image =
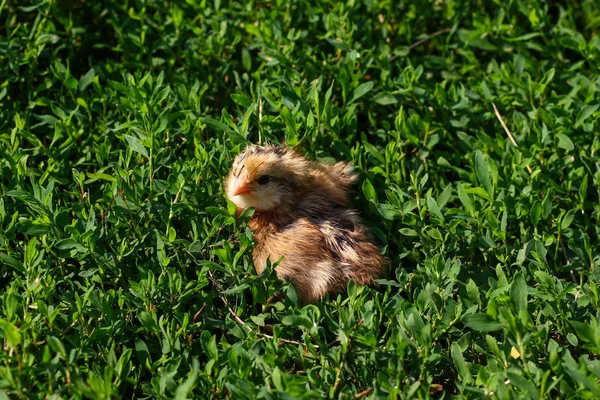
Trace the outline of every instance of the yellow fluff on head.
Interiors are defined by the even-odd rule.
[[[370,242],[370,235],[359,219],[355,211],[347,208],[350,185],[357,179],[350,164],[344,162],[328,165],[308,160],[296,151],[284,146],[265,146],[251,145],[236,157],[225,183],[226,194],[240,212],[253,206],[256,211],[249,223],[257,242],[253,254],[256,271],[262,273],[269,259],[272,263],[284,257],[275,270],[280,278],[292,280],[303,303],[313,302],[329,292],[335,293],[344,290],[349,279],[354,279],[357,283],[370,284],[383,273],[388,260],[381,256],[377,247]]]

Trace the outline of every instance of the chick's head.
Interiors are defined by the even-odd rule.
[[[252,145],[236,157],[225,184],[226,195],[239,209],[244,210],[253,206],[257,211],[268,211],[292,207],[298,194],[309,184],[310,178],[308,161],[296,153],[282,146],[260,146]]]

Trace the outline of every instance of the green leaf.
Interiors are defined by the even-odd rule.
[[[0,329],[2,329],[4,333],[4,337],[6,341],[10,347],[15,348],[21,343],[21,336],[19,330],[10,322],[0,318]]]
[[[77,249],[78,253],[83,253],[87,252],[87,251],[86,247],[75,241],[75,239],[71,238],[68,238],[60,240],[53,246],[59,250],[66,250]]]
[[[452,187],[451,185],[447,185],[437,198],[437,203],[440,208],[442,208],[446,205],[450,198],[452,191]]]
[[[195,383],[198,376],[199,368],[199,362],[194,356],[192,359],[192,369],[187,379],[177,387],[174,398],[177,400],[184,400],[188,398],[188,395],[193,388]]]
[[[479,290],[475,282],[471,279],[470,278],[465,288],[467,292],[468,297],[474,302],[480,305],[481,305],[481,300],[479,296]],[[464,318],[463,321],[464,323]]]
[[[21,220],[16,225],[18,230],[23,233],[29,235],[35,236],[39,236],[44,235],[51,232],[51,228],[49,224],[30,221],[31,220]]]
[[[536,37],[540,36],[542,34],[539,32],[532,32],[525,34],[518,37],[512,38],[507,37],[503,39],[509,42],[527,41]]]
[[[542,213],[543,210],[541,205],[540,202],[536,201],[533,205],[530,211],[530,215],[533,226],[537,226],[540,220]]]
[[[209,127],[217,131],[222,132],[227,132],[228,128],[226,124],[222,122],[212,118],[204,117],[201,121]]]
[[[460,182],[457,183],[458,195],[459,199],[468,213],[472,215],[474,214],[474,209],[471,201],[469,196]]]
[[[64,85],[68,88],[72,90],[78,87],[79,82],[73,76],[69,76],[64,82]]]
[[[598,383],[591,380],[580,371],[577,369],[567,366],[566,365],[565,370],[567,373],[575,382],[583,384],[596,398],[600,398],[600,386]]]
[[[558,147],[559,147],[568,151],[572,151],[574,149],[574,145],[570,138],[564,134],[560,133],[557,135],[558,141]]]
[[[453,342],[451,346],[451,356],[454,362],[454,364],[462,380],[466,385],[470,384],[472,380],[472,376],[466,363],[460,347],[457,342]]]
[[[529,320],[529,314],[527,308],[528,297],[527,290],[527,286],[523,275],[520,273],[515,276],[510,287],[509,292],[511,301],[513,308],[524,326]]]
[[[302,315],[289,315],[284,317],[283,316],[282,322],[284,325],[288,325],[294,327],[298,327],[306,329],[310,329],[313,325],[312,321],[307,317]]]
[[[373,89],[374,83],[371,81],[362,84],[357,87],[352,93],[352,95],[349,101],[348,102],[349,105],[365,95],[367,93]]]
[[[445,221],[444,217],[436,201],[433,197],[429,196],[427,196],[427,205],[431,212],[439,219],[443,222]]]
[[[98,268],[94,267],[93,267],[80,272],[78,275],[81,277],[85,278],[89,278],[95,275],[99,270]]]
[[[160,105],[169,95],[171,91],[170,87],[166,86],[155,96],[157,97],[153,99],[152,104],[155,105]]]
[[[569,228],[574,218],[576,210],[574,209],[570,209],[564,216],[561,221],[561,230],[565,230]]]
[[[125,135],[125,137],[129,145],[129,148],[147,158],[149,157],[149,155],[145,147],[141,142],[139,139],[130,135]]]
[[[380,93],[375,96],[373,100],[377,103],[381,105],[389,105],[398,103],[400,101],[392,94],[384,93]]]
[[[474,161],[476,174],[479,180],[488,194],[490,198],[493,198],[493,193],[492,186],[490,178],[490,174],[488,166],[480,150],[476,150]]]
[[[468,327],[476,331],[481,332],[488,332],[497,331],[502,329],[502,325],[489,315],[484,313],[477,313],[465,315],[462,319],[463,324]]]
[[[362,185],[362,189],[366,199],[373,202],[377,202],[377,196],[373,185],[370,181],[369,179],[365,179]]]
[[[350,50],[346,44],[339,40],[337,40],[330,38],[325,39],[334,47],[337,49],[347,52]]]
[[[582,108],[576,117],[575,128],[577,128],[600,107],[600,104],[596,104],[592,105],[587,105]]]
[[[567,340],[573,347],[577,347],[579,344],[579,342],[577,336],[570,332],[568,333],[567,334]]]
[[[249,108],[253,103],[252,99],[249,97],[243,94],[231,94],[230,96],[235,103],[243,107],[244,108]]]
[[[110,175],[102,173],[94,173],[86,172],[87,177],[94,180],[104,180],[112,182],[116,182],[116,178]]]
[[[401,228],[399,231],[402,235],[412,237],[419,236],[419,235],[415,230],[408,228]]]
[[[146,344],[143,340],[139,339],[135,339],[135,345],[136,353],[141,365],[146,366],[147,362],[151,362],[150,353],[148,348]]]
[[[584,341],[600,347],[600,332],[598,332],[589,324],[577,321],[570,321],[571,325],[576,332],[578,337]]]
[[[26,272],[26,270],[22,262],[4,253],[0,253],[0,263],[3,265],[7,265],[20,272]]]
[[[54,336],[47,336],[46,340],[48,344],[55,352],[59,354],[65,359],[67,355],[66,349],[60,339]]]
[[[78,90],[80,91],[84,91],[92,82],[95,76],[95,72],[93,68],[92,67],[79,81],[78,86]]]
[[[166,128],[169,122],[169,118],[171,114],[171,109],[167,107],[161,113],[157,118],[155,122],[152,127],[152,133],[153,135],[157,135],[163,132]]]
[[[467,189],[466,188],[465,192],[470,194],[474,194],[486,200],[490,201],[492,200],[487,191],[480,187],[475,187]]]
[[[55,248],[59,250],[67,250],[71,249],[76,248],[81,245],[71,238],[67,238],[59,241],[55,244]]]
[[[243,293],[245,291],[250,287],[247,283],[243,283],[243,284],[235,286],[232,288],[220,292],[224,295],[230,295]]]
[[[388,204],[377,204],[376,208],[383,219],[392,220],[399,216],[400,214],[396,207],[393,206]]]
[[[249,51],[247,48],[243,48],[242,51],[242,64],[243,68],[247,71],[251,71],[252,67],[252,59]]]
[[[13,319],[16,315],[20,302],[20,296],[19,296],[13,292],[6,292],[5,302],[4,307],[6,311],[6,315],[9,321]]]
[[[131,121],[124,123],[116,126],[116,127],[111,130],[113,131],[117,131],[134,127],[139,127],[140,125],[141,124],[137,121]]]
[[[581,204],[582,204],[582,206],[585,201],[587,193],[588,185],[588,175],[586,174],[581,182],[578,192]]]
[[[374,146],[371,144],[365,141],[362,142],[362,143],[366,151],[375,159],[381,164],[385,164],[385,159],[381,152]]]
[[[123,94],[126,95],[130,94],[129,93],[129,88],[121,83],[121,82],[114,81],[110,79],[109,78],[108,83],[113,89],[117,90]]]
[[[538,391],[533,383],[528,379],[519,374],[512,371],[508,371],[507,375],[512,385],[526,391],[529,399],[536,398],[540,397]]]
[[[505,207],[502,214],[501,225],[501,232],[506,233],[507,229],[508,214],[506,209]]]
[[[152,315],[152,314],[146,311],[142,311],[138,313],[138,318],[145,328],[152,333],[159,333],[159,329],[157,324]]]

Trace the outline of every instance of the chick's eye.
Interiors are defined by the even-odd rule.
[[[262,185],[266,184],[271,181],[272,178],[270,176],[264,175],[263,175],[256,180],[258,184]]]

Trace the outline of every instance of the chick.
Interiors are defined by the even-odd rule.
[[[248,223],[256,240],[253,255],[254,267],[259,275],[265,269],[268,259],[273,263],[282,259],[275,269],[279,278],[292,281],[301,301],[305,304],[314,302],[327,293],[338,293],[344,290],[350,278],[360,284],[370,284],[384,272],[387,262],[375,245],[370,242],[371,238],[355,211],[347,208],[349,187],[357,178],[350,164],[341,162],[332,166],[310,161],[295,151],[283,146],[263,146],[251,145],[236,158],[225,183],[227,197],[236,205],[238,212],[254,206],[255,212]]]

